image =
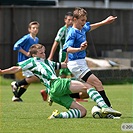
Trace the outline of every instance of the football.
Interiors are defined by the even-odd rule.
[[[97,106],[93,106],[92,110],[91,111],[92,116],[95,118],[102,118],[101,109]]]

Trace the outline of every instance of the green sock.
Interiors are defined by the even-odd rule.
[[[96,102],[99,107],[103,108],[107,108],[108,106],[107,105],[101,96],[94,88],[91,88],[87,90],[87,92],[90,98],[95,102]]]
[[[58,118],[81,118],[81,111],[78,109],[71,109],[66,112],[62,112],[57,116],[55,117]]]

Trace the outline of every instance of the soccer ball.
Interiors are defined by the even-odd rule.
[[[95,118],[102,118],[101,110],[102,109],[97,106],[93,106],[92,110],[91,111],[92,116]]]

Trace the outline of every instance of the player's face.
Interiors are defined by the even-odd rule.
[[[37,24],[33,25],[32,24],[30,29],[29,27],[29,31],[30,33],[33,37],[37,35],[39,30],[39,28]]]
[[[78,19],[75,19],[75,24],[77,29],[81,30],[85,24],[87,19],[87,17],[86,16],[82,16]]]
[[[73,17],[71,16],[67,16],[67,18],[65,18],[65,24],[68,26],[66,27],[72,26],[73,22]]]
[[[45,47],[41,47],[43,48],[37,50],[36,58],[37,57],[45,59],[46,58],[45,51]]]

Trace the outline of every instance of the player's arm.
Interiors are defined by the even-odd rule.
[[[27,36],[23,36],[22,38],[17,41],[14,45],[13,50],[17,50],[25,55],[25,56],[30,57],[30,56],[29,52],[26,51],[22,48],[25,44],[26,46],[27,38],[28,40]]]
[[[110,16],[108,17],[104,20],[100,22],[95,23],[90,25],[91,26],[91,30],[90,31],[94,30],[104,25],[113,23],[117,18],[116,16],[114,17],[115,16]]]
[[[30,53],[25,51],[25,50],[21,48],[19,51],[20,52],[24,54],[25,56],[30,57]]]
[[[68,61],[68,53],[66,51],[66,57],[64,61],[66,64]]]
[[[67,50],[68,53],[75,53],[81,51],[81,48],[68,47]]]
[[[87,41],[86,41],[82,43],[80,47],[81,48],[68,47],[67,49],[67,53],[74,53],[85,50],[86,49],[88,44],[87,45]]]
[[[49,60],[53,60],[53,56],[54,56],[56,50],[59,43],[60,42],[54,41],[53,46],[52,46],[50,54],[48,58]]]
[[[13,74],[22,70],[20,66],[15,66],[5,69],[1,70],[3,69],[0,69],[0,73],[1,75],[4,74]]]

